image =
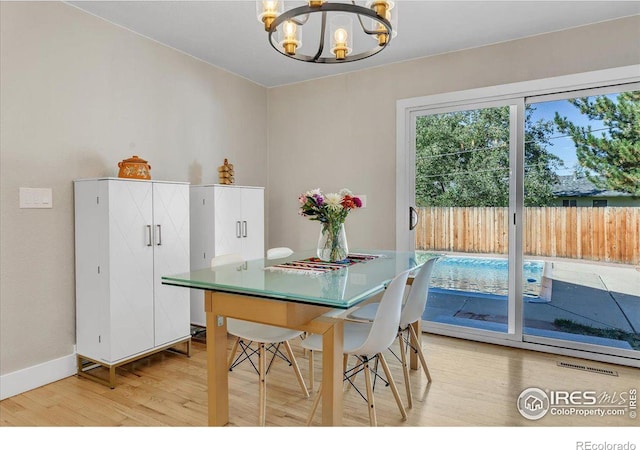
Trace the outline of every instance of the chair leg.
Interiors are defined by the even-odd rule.
[[[397,404],[403,419],[406,420],[407,418],[406,412],[400,397],[395,383],[386,361],[382,353],[378,353],[378,357],[382,366]]]
[[[228,370],[230,370],[234,360],[240,340],[240,338],[236,337],[232,346],[228,361]]]
[[[258,364],[259,368],[259,426],[265,426],[266,420],[266,352],[264,343],[259,343],[259,360]]]
[[[346,384],[345,390],[346,389],[351,389],[359,372],[358,367],[362,365],[364,365],[363,364],[362,360],[358,357],[357,356],[355,365],[349,370],[350,375],[349,378],[351,382]],[[344,369],[345,375],[347,372],[347,367],[345,364]]]
[[[412,395],[409,375],[409,371],[407,359],[405,342],[404,337],[404,332],[400,330],[398,333],[397,337],[400,347],[401,361],[403,372],[406,392],[408,403],[408,408],[412,408]]]
[[[309,389],[313,392],[314,386],[314,354],[313,350],[309,350],[308,353],[309,376],[309,385],[310,385]]]
[[[309,398],[309,393],[307,389],[298,365],[290,345],[288,341],[284,341],[283,343],[287,352],[299,384],[303,393],[305,397]]]
[[[307,421],[306,426],[310,426],[322,396],[322,384],[321,384],[318,390],[316,395],[310,412]]]
[[[313,354],[314,356],[313,350],[309,350],[308,360],[309,368],[309,376],[310,390],[313,391],[314,387],[314,363]],[[343,357],[343,371],[346,372],[347,368],[348,359],[348,355],[345,354]]]
[[[303,332],[303,333],[300,337],[300,338],[302,341],[306,338],[308,334],[307,332]],[[303,356],[306,356],[307,354],[307,349],[305,348],[303,348]]]
[[[369,365],[369,360],[365,357],[364,364],[364,369],[365,379],[367,394],[367,398],[368,408],[369,412],[370,426],[377,426],[377,421],[374,402],[374,396],[372,387],[371,376]]]
[[[431,382],[432,380],[430,373],[427,366],[423,351],[419,344],[416,348],[417,354],[418,356],[424,371],[427,378],[428,382]],[[419,343],[420,341],[417,336],[413,327],[409,326],[409,331],[414,342]]]

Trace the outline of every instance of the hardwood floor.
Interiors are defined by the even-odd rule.
[[[403,422],[390,390],[378,381],[375,391],[378,425],[390,427],[505,426],[638,427],[640,420],[624,416],[587,417],[576,415],[556,416],[549,414],[534,422],[521,416],[516,407],[517,398],[525,388],[538,387],[544,390],[588,390],[613,394],[640,388],[640,373],[638,369],[433,335],[423,334],[423,343],[433,381],[427,385],[423,371],[412,371],[411,380],[414,397],[413,408],[407,410],[408,420]],[[194,341],[191,357],[165,352],[118,368],[115,390],[92,381],[73,376],[4,400],[0,404],[0,424],[4,427],[98,427],[203,427],[207,424],[206,369],[206,346]],[[309,398],[303,397],[292,369],[281,360],[276,360],[267,378],[267,426],[303,427],[313,401],[313,392]],[[258,417],[258,377],[249,364],[243,364],[230,374],[230,426],[256,426]],[[369,422],[366,404],[353,388],[345,390],[344,427],[367,426]],[[402,398],[406,402],[402,373],[397,359],[390,353],[387,358]],[[616,376],[557,366],[559,361],[615,371]],[[307,359],[297,341],[292,344],[306,383],[309,379]],[[321,376],[320,355],[316,355],[315,368],[316,390]],[[319,425],[321,416],[317,412],[313,425]],[[357,379],[364,387],[364,376]]]

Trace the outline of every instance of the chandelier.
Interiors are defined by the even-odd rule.
[[[258,20],[263,23],[271,46],[283,55],[302,61],[316,63],[337,63],[355,61],[369,57],[385,49],[396,35],[397,11],[393,1],[373,0],[367,1],[363,7],[355,1],[347,2],[309,1],[304,5],[285,10],[283,1],[258,0],[256,4]],[[312,41],[312,45],[306,45],[302,50],[302,33],[304,27],[306,35],[309,31],[317,36],[313,40],[305,36],[306,42]],[[356,28],[358,35],[354,46],[353,22],[357,22]],[[327,34],[327,22],[330,27]]]

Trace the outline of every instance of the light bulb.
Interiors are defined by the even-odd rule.
[[[378,15],[382,17],[386,17],[386,12],[394,7],[393,2],[386,1],[382,0],[374,0],[376,1],[372,1],[370,6]]]
[[[281,2],[274,0],[266,0],[255,4],[262,7],[258,11],[258,19],[263,22],[265,27],[265,31],[269,31],[271,26],[271,25],[279,14],[280,10]]]
[[[378,41],[378,46],[382,46],[386,45],[389,41],[389,37],[387,28],[381,23],[377,21],[377,35],[375,35]],[[391,13],[388,9],[385,13],[385,17],[387,21],[391,22]]]
[[[269,1],[263,1],[263,9],[265,13],[275,13],[276,11],[277,5],[277,1],[267,0]]]
[[[334,35],[336,45],[346,45],[347,37],[347,32],[344,28],[339,28],[335,30]]]
[[[300,44],[297,33],[297,28],[296,24],[292,21],[285,21],[282,28],[281,40],[280,44],[281,44],[285,52],[289,55],[295,55],[296,49]]]
[[[335,56],[336,60],[345,60],[351,50],[352,32],[352,18],[346,14],[337,14],[331,18],[330,28],[331,30],[331,51]]]
[[[288,39],[295,39],[296,31],[297,28],[295,23],[292,21],[286,21],[284,25],[284,29],[285,37]]]

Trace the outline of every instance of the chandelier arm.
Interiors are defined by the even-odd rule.
[[[381,22],[385,25],[386,31],[370,30],[366,27],[362,19],[361,14],[357,13],[356,14],[362,30],[365,34],[370,35],[378,35],[386,33],[391,34],[392,30],[390,21],[388,24],[386,18],[382,18],[381,16],[377,16],[380,22]],[[358,6],[355,0],[352,0],[351,5]]]
[[[293,22],[298,25],[303,26],[308,20],[310,16],[310,14],[306,14],[303,19],[299,19],[297,16],[290,19]]]
[[[322,12],[321,25],[320,30],[321,28],[319,44],[318,50],[316,54],[312,59],[315,62],[317,62],[321,55],[324,49],[325,36],[326,28],[326,12]]]
[[[360,14],[356,14],[358,18],[359,23],[363,32],[368,35],[378,35],[383,34],[387,32],[391,33],[390,32],[390,27],[386,27],[388,31],[383,31],[371,30],[367,29],[364,23]]]
[[[370,35],[374,34],[378,34],[380,33],[376,31],[368,30],[365,26],[360,14],[356,14],[361,28],[364,33]],[[352,5],[357,6],[355,0],[352,0]]]

